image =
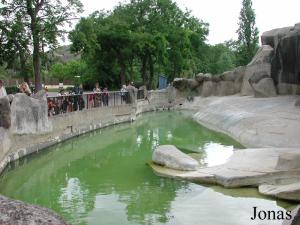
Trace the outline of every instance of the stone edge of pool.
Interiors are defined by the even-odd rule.
[[[148,92],[148,99],[135,101],[134,104],[111,107],[105,107],[75,112],[48,118],[47,113],[47,102],[44,98],[38,99],[32,98],[22,94],[17,94],[14,98],[11,108],[11,126],[8,130],[0,126],[0,174],[4,171],[8,164],[29,155],[72,138],[106,127],[118,124],[134,121],[137,115],[147,112],[161,110],[171,109],[177,104],[173,95],[173,88],[165,90]],[[51,210],[46,209],[43,207],[37,206],[8,198],[0,195],[0,213],[2,216],[0,219],[1,224],[36,224],[48,217],[48,219],[44,224],[59,225],[63,225],[67,224]],[[2,98],[1,101],[9,101]],[[12,209],[7,212],[6,208]],[[38,114],[36,118],[33,114]],[[29,209],[33,210],[29,213]]]
[[[203,98],[199,97],[195,98],[193,102],[186,102],[182,105],[182,109],[195,111],[194,120],[206,127],[219,132],[225,133],[248,148],[240,151],[235,151],[233,155],[226,164],[218,166],[205,168],[201,168],[196,171],[190,172],[185,172],[166,168],[153,164],[149,164],[153,170],[157,175],[192,181],[197,183],[216,184],[229,188],[243,187],[250,186],[258,187],[260,194],[287,200],[300,201],[300,167],[299,163],[300,157],[300,140],[296,132],[300,130],[300,109],[293,105],[298,98],[295,96],[281,96],[273,98],[263,98],[259,99],[251,97],[245,97],[237,96]]]
[[[245,149],[243,152],[255,151],[255,154],[260,161],[261,165],[265,165],[265,158],[259,157],[264,152],[273,152],[273,159],[278,161],[278,157],[288,149],[289,154],[298,155],[300,142],[297,138],[296,131],[300,129],[299,109],[294,107],[295,96],[282,96],[274,98],[258,99],[257,98],[236,96],[222,97],[195,98],[193,102],[183,102],[177,99],[170,103],[170,97],[168,92],[161,91],[159,92],[153,92],[148,100],[139,101],[134,105],[118,107],[114,109],[110,107],[86,111],[77,112],[66,115],[60,116],[50,119],[52,126],[52,130],[41,134],[21,134],[1,133],[1,138],[9,136],[14,139],[12,145],[16,147],[12,153],[7,153],[1,162],[0,167],[2,172],[8,163],[66,140],[98,129],[112,125],[135,120],[137,115],[145,112],[168,108],[172,108],[180,110],[188,110],[195,113],[193,117],[198,123],[213,130],[225,133],[245,146],[259,149]],[[290,170],[282,171],[280,175],[275,171],[263,171],[264,167],[259,171],[243,171],[236,176],[232,172],[236,172],[236,168],[231,168],[233,164],[227,164],[226,174],[222,173],[221,166],[201,169],[201,176],[193,176],[198,172],[190,173],[174,171],[151,164],[154,171],[157,175],[170,177],[188,180],[199,183],[212,184],[218,184],[227,187],[250,186],[248,185],[260,186],[259,189],[262,194],[271,195],[279,198],[288,199],[286,196],[286,190],[294,190],[297,197],[299,190],[299,184],[290,181],[278,185],[272,182],[265,183],[266,179],[275,180],[282,179],[282,175],[286,181],[290,174]],[[299,180],[300,174],[300,170],[293,170],[294,178]],[[22,143],[29,143],[33,140],[34,144],[23,148],[18,147]],[[241,157],[246,163],[249,158]],[[269,164],[274,166],[274,160]],[[252,176],[251,180],[249,174]]]

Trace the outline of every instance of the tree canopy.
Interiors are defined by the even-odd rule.
[[[258,32],[255,26],[255,14],[252,8],[252,0],[244,0],[240,14],[239,21],[238,40],[215,45],[210,45],[205,42],[209,31],[209,24],[193,16],[189,10],[181,10],[173,0],[132,0],[127,3],[120,3],[111,11],[97,11],[85,18],[81,18],[73,31],[68,34],[72,43],[71,48],[72,52],[79,53],[77,58],[73,62],[54,60],[48,57],[50,53],[45,51],[56,48],[58,44],[58,38],[63,37],[67,29],[66,25],[77,18],[77,13],[82,11],[82,6],[79,0],[1,0],[0,11],[0,64],[2,73],[4,67],[11,68],[27,81],[33,74],[37,91],[41,88],[41,72],[46,77],[55,78],[59,80],[69,80],[76,76],[80,76],[85,84],[93,85],[98,80],[103,87],[118,88],[130,80],[145,85],[149,88],[156,88],[159,75],[165,75],[171,83],[175,77],[192,77],[199,72],[217,74],[230,70],[237,66],[248,64],[256,52],[258,45]]]
[[[256,26],[255,21],[255,17],[256,19],[255,13],[252,7],[252,0],[243,0],[242,5],[242,7],[240,13],[239,21],[238,26],[239,24],[238,35],[238,56],[239,64],[244,65],[248,64],[251,60],[257,51],[258,47],[259,38],[258,37],[258,29]]]
[[[97,12],[86,18],[82,18],[70,35],[73,51],[82,52],[82,57],[93,69],[93,81],[99,80],[106,85],[117,85],[124,84],[129,80],[139,80],[150,88],[156,87],[157,74],[166,74],[171,81],[174,77],[196,73],[199,69],[199,58],[201,49],[208,33],[208,24],[192,16],[189,11],[182,11],[176,4],[170,0],[133,0],[128,4],[121,4],[115,8],[112,12]]]
[[[2,5],[0,9],[0,14],[1,20],[0,25],[2,29],[1,36],[1,46],[6,49],[1,49],[2,55],[12,54],[14,52],[19,55],[21,65],[27,51],[32,49],[32,58],[34,73],[36,90],[41,90],[41,57],[45,47],[55,47],[57,44],[57,38],[63,36],[65,32],[64,25],[72,20],[76,14],[82,10],[82,5],[79,0],[67,0],[63,1],[57,0],[1,0]]]

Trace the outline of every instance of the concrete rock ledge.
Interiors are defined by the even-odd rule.
[[[300,155],[300,152],[293,148],[263,148],[261,149],[253,149],[239,150],[235,151],[233,155],[226,164],[217,166],[197,169],[196,171],[178,171],[153,164],[151,166],[155,173],[162,176],[187,180],[198,183],[217,184],[230,188],[253,186],[257,187],[261,185],[261,194],[271,195],[282,199],[291,200],[300,200],[300,187],[299,183],[300,175],[300,169],[294,167],[292,162],[290,167],[280,159],[282,155],[289,154],[293,154],[296,160]],[[264,186],[266,185],[276,185],[273,192],[270,191],[272,186]],[[285,165],[278,165],[282,163]]]
[[[300,182],[296,182],[298,183],[294,183],[286,185],[260,185],[259,187],[259,191],[261,194],[279,198],[284,199],[296,201],[300,201]]]
[[[0,224],[5,225],[15,225],[13,224],[22,225],[41,225],[39,224],[48,225],[67,225],[67,223],[65,222],[58,216],[55,213],[48,209],[33,205],[10,199],[0,195]]]

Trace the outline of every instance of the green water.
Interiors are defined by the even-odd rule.
[[[1,177],[0,186],[0,192],[9,197],[51,208],[72,224],[110,225],[129,224],[200,224],[215,225],[222,224],[235,225],[256,224],[250,220],[253,206],[268,210],[275,210],[292,206],[284,202],[277,202],[273,199],[264,199],[259,196],[256,189],[240,189],[228,190],[218,187],[207,187],[196,184],[164,178],[157,177],[146,163],[150,161],[153,149],[160,144],[173,144],[187,152],[199,152],[198,159],[204,165],[214,165],[222,163],[232,154],[233,148],[242,148],[239,144],[226,136],[206,129],[200,126],[184,113],[180,112],[158,112],[146,114],[140,117],[133,124],[125,124],[107,128],[66,142],[39,153],[23,159],[10,166]]]

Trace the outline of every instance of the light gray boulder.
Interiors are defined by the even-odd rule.
[[[263,97],[276,97],[277,95],[276,90],[273,79],[269,77],[270,78],[264,78],[259,81],[257,82],[259,83],[252,83],[251,86],[252,87],[254,92],[254,96],[258,98]]]
[[[159,165],[161,165],[172,169],[186,171],[194,171],[198,169],[199,164],[196,160],[184,153],[177,149],[175,146],[171,145],[162,145],[155,149],[153,153],[152,158],[153,162]]]
[[[12,131],[12,133],[17,134],[29,134],[44,133],[48,132],[52,130],[52,125],[48,117],[48,110],[47,101],[45,97],[39,96],[39,99],[33,98],[21,93],[15,95],[14,99],[11,106]]]

